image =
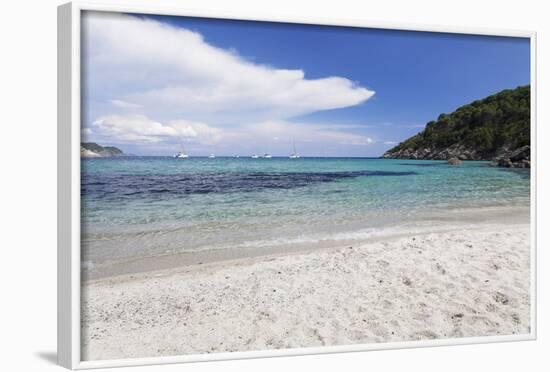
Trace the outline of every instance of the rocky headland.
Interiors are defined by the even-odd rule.
[[[493,161],[493,165],[514,168],[530,168],[530,86],[525,86],[510,90],[506,90],[486,98],[461,107],[450,114],[441,114],[437,120],[428,122],[423,131],[408,139],[384,153],[383,158],[431,160],[486,160]]]
[[[80,152],[82,157],[87,158],[106,157],[123,156],[125,155],[122,150],[118,149],[117,147],[109,146],[101,146],[96,143],[90,142],[88,143],[81,143]]]

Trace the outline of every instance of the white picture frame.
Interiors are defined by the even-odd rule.
[[[532,31],[496,30],[447,27],[430,25],[398,24],[361,20],[316,19],[300,15],[292,17],[241,12],[234,14],[226,12],[200,11],[181,8],[170,8],[151,5],[122,5],[83,1],[75,1],[58,7],[58,321],[58,361],[60,365],[72,369],[83,369],[206,361],[347,352],[456,345],[531,340],[536,339],[537,320],[536,315],[536,210],[537,206],[536,173],[537,155],[536,142],[536,33]],[[80,118],[81,111],[80,56],[81,29],[80,24],[82,11],[102,11],[200,17],[211,18],[344,26],[419,31],[519,37],[529,38],[531,47],[531,135],[532,157],[531,180],[531,259],[530,263],[531,295],[531,326],[529,334],[399,342],[273,350],[160,357],[93,361],[82,361],[80,354],[80,301],[81,297],[80,258]]]

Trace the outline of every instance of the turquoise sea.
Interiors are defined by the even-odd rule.
[[[384,232],[429,227],[460,211],[466,211],[466,223],[470,209],[529,206],[530,190],[530,171],[491,167],[489,162],[464,162],[459,166],[452,166],[443,161],[394,160],[373,158],[273,158],[269,159],[233,158],[199,158],[177,159],[170,157],[115,157],[82,159],[81,208],[82,261],[85,275],[91,277],[117,273],[116,267],[135,266],[134,270],[145,268],[147,259],[163,257],[165,266],[179,262],[200,263],[209,257],[228,258],[318,246],[344,244],[358,240],[364,241]]]

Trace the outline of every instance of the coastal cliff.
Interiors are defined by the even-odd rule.
[[[125,154],[121,150],[116,147],[108,146],[102,146],[95,143],[91,142],[89,143],[81,143],[81,157],[91,158],[96,157],[105,157],[122,156]]]
[[[510,90],[505,90],[480,100],[475,101],[459,108],[451,114],[440,114],[438,119],[427,123],[423,131],[408,139],[384,153],[383,158],[441,160],[457,159],[462,160],[492,160],[497,166],[530,168],[530,86],[523,86]]]

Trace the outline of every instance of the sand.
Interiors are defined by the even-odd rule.
[[[82,318],[82,355],[84,360],[92,360],[257,350],[444,338],[521,334],[530,332],[530,237],[528,225],[480,225],[476,229],[429,233],[337,248],[322,249],[301,253],[250,258],[90,281],[83,286]]]

